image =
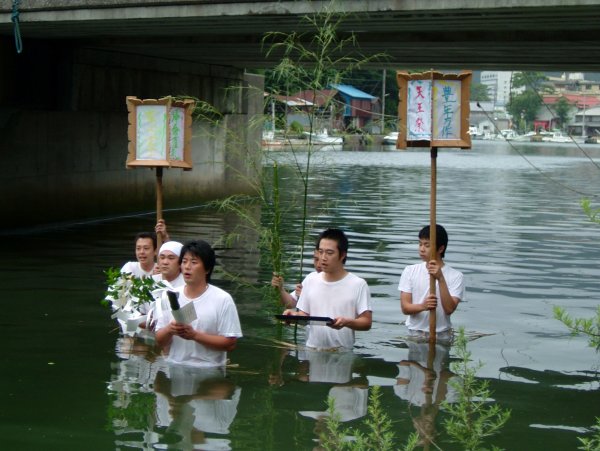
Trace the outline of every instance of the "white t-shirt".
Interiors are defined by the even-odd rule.
[[[147,320],[147,328],[151,330],[155,328],[157,319],[163,314],[163,311],[170,309],[167,294],[167,290],[174,291],[175,289],[185,285],[185,281],[181,272],[177,278],[169,282],[162,279],[162,274],[156,274],[151,277],[157,282],[161,282],[167,287],[153,291],[154,301],[149,308],[147,312],[148,317]]]
[[[130,273],[134,276],[139,278],[150,277],[153,275],[153,268],[149,271],[144,271],[138,261],[131,261],[124,264],[121,270],[121,273]]]
[[[429,292],[430,276],[427,270],[425,261],[421,263],[407,266],[401,275],[398,291],[412,293],[412,304],[423,304]],[[464,300],[465,286],[463,274],[446,264],[443,265],[442,272],[451,296]],[[445,314],[441,304],[439,285],[436,281],[436,294],[438,301],[438,305],[436,309],[436,332],[442,332],[452,328],[450,316]],[[408,316],[406,322],[408,329],[413,330],[429,331],[429,312],[426,311]]]
[[[296,289],[293,290],[289,292],[291,293],[289,293],[293,300],[297,302],[299,298],[299,297],[296,293]],[[317,271],[313,271],[306,276],[305,279],[306,281],[306,278],[312,277],[318,274],[318,272]],[[301,285],[302,287],[302,284]]]
[[[182,286],[185,285],[185,281],[182,273],[178,273],[180,274],[174,280],[170,281],[164,280],[162,274],[156,274],[152,275],[152,277],[155,281],[159,282],[163,282],[168,288],[177,288]]]
[[[370,291],[365,280],[349,272],[343,279],[335,282],[328,282],[324,280],[324,273],[313,273],[308,275],[302,283],[302,292],[297,305],[298,309],[312,316],[322,316],[334,318],[339,317],[356,318],[364,312],[372,310]],[[338,330],[325,326],[311,326],[308,328],[306,346],[318,349],[330,349],[337,348],[352,349],[355,339],[354,330],[346,327]]]
[[[193,301],[197,319],[190,324],[195,329],[209,334],[230,337],[241,337],[242,333],[236,306],[231,296],[224,290],[209,284],[207,290],[199,297],[192,299],[187,298],[184,293],[184,287],[180,287],[175,290],[179,293],[179,303],[182,307]],[[192,366],[222,366],[226,364],[227,353],[204,345],[191,340],[187,340],[174,335],[166,362]],[[156,330],[159,330],[167,325],[173,320],[173,316],[169,308],[158,318]]]

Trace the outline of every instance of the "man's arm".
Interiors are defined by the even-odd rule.
[[[191,325],[187,324],[172,323],[175,334],[184,339],[191,340],[208,347],[222,351],[231,351],[236,348],[237,337],[226,337],[226,336],[210,334],[196,330]]]
[[[354,330],[365,331],[370,330],[372,323],[372,311],[368,310],[362,313],[355,319],[341,317],[335,318],[333,323],[327,325],[335,329],[340,329],[344,327],[347,327]]]
[[[445,279],[440,265],[436,260],[432,260],[427,264],[427,268],[430,274],[437,280],[440,293],[442,307],[446,315],[451,315],[456,309],[460,300],[459,298],[451,296],[448,286]]]
[[[284,286],[284,281],[282,276],[273,273],[271,284],[274,287],[278,289],[280,296],[280,300],[282,304],[287,308],[291,308],[295,307],[297,303],[297,299],[295,299],[291,294],[287,292]]]
[[[156,345],[162,350],[164,350],[169,347],[172,341],[173,335],[175,335],[174,330],[172,326],[173,323],[169,323],[167,326],[163,327],[156,331],[155,336]]]
[[[400,297],[401,307],[402,312],[406,315],[412,315],[420,313],[429,310],[435,309],[437,305],[437,300],[435,295],[428,297],[425,303],[419,304],[414,304],[412,301],[412,293],[408,292],[401,291]]]
[[[171,344],[173,336],[177,335],[182,338],[188,340],[192,340],[198,343],[211,348],[222,351],[231,351],[236,348],[237,337],[228,337],[210,334],[195,330],[193,327],[187,324],[182,324],[172,321],[168,326],[164,327],[157,331],[155,336],[157,345],[163,349]]]

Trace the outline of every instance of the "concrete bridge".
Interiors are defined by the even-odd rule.
[[[165,176],[165,207],[200,202],[204,199],[249,189],[248,178],[255,176],[252,168],[246,165],[248,154],[256,155],[260,132],[248,128],[251,117],[262,113],[261,95],[230,94],[229,86],[256,86],[260,92],[262,79],[246,74],[254,69],[270,67],[279,59],[277,53],[267,57],[261,41],[265,31],[306,31],[299,19],[330,5],[324,1],[94,0],[0,0],[0,187],[3,193],[3,228],[154,208],[154,177],[150,170],[124,171],[127,142],[125,97],[153,98],[188,93],[212,104],[225,114],[219,127],[197,122],[194,141],[194,171],[187,173],[171,169]],[[331,6],[347,15],[339,31],[356,34],[363,54],[388,53],[389,60],[372,64],[371,68],[408,69],[412,68],[600,71],[600,0],[344,0]],[[13,16],[19,22],[24,51],[18,55],[15,49]],[[240,142],[232,143],[227,130],[237,129]],[[245,155],[233,155],[230,148],[244,149]]]

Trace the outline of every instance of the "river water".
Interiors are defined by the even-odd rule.
[[[100,304],[105,286],[103,270],[133,258],[133,235],[154,225],[152,213],[42,229],[5,232],[0,267],[4,287],[2,325],[5,347],[2,353],[0,442],[3,449],[44,450],[168,449],[309,450],[316,446],[328,395],[336,400],[345,427],[360,425],[372,386],[381,386],[382,402],[400,444],[417,425],[429,424],[441,449],[454,449],[443,430],[444,410],[436,408],[437,400],[454,400],[447,366],[436,368],[436,381],[428,385],[420,348],[406,340],[397,287],[402,268],[417,261],[417,231],[429,222],[430,151],[426,149],[401,151],[385,148],[362,150],[326,150],[313,153],[309,203],[311,239],[326,226],[342,227],[351,239],[347,268],[368,280],[373,298],[374,324],[370,332],[359,332],[354,354],[314,354],[295,347],[292,329],[279,327],[273,320],[257,287],[265,287],[271,278],[256,249],[257,234],[234,215],[205,206],[164,212],[173,239],[202,238],[216,245],[220,265],[213,282],[234,294],[244,333],[225,376],[166,368],[144,341],[120,338],[109,311]],[[563,325],[553,318],[553,306],[564,306],[573,317],[592,317],[598,304],[600,227],[586,219],[578,203],[583,196],[600,195],[600,146],[538,145],[475,141],[472,150],[440,149],[438,159],[437,219],[448,231],[450,239],[445,261],[466,274],[467,295],[453,316],[454,326],[466,328],[473,360],[482,362],[478,377],[489,382],[495,401],[513,414],[501,434],[488,441],[509,450],[577,449],[577,437],[587,435],[600,412],[599,356],[583,337],[571,337]],[[305,162],[306,153],[270,152],[264,166],[269,172],[273,160],[278,160],[282,197],[287,203],[303,190],[290,165]],[[284,240],[292,265],[288,277],[291,285],[297,275],[297,247],[301,213],[297,208],[284,212]],[[235,231],[242,239],[226,247],[218,240]],[[225,278],[225,271],[239,276],[244,284]],[[264,215],[256,208],[250,213],[260,220]],[[304,261],[310,265],[309,249]]]

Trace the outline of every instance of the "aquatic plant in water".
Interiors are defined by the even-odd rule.
[[[488,381],[481,381],[476,378],[477,370],[484,364],[480,362],[474,365],[471,362],[471,354],[467,349],[467,340],[464,329],[460,327],[455,343],[455,351],[458,361],[451,363],[450,368],[459,378],[448,382],[457,391],[458,401],[454,403],[445,401],[441,404],[448,416],[443,423],[446,431],[452,442],[459,443],[465,451],[484,450],[484,441],[491,436],[498,433],[510,418],[510,411],[503,409],[497,404],[492,403]],[[493,446],[492,449],[499,449]]]
[[[410,451],[416,448],[419,438],[416,432],[411,434],[403,448],[398,448],[395,444],[395,437],[392,422],[384,411],[380,401],[381,394],[379,386],[373,386],[369,399],[369,405],[366,419],[363,421],[366,431],[362,432],[358,430],[351,431],[342,427],[338,414],[335,409],[335,403],[332,397],[328,399],[328,413],[325,419],[325,427],[319,436],[321,448],[328,451],[346,450],[359,451],[367,451],[371,450],[386,451],[399,450]]]

